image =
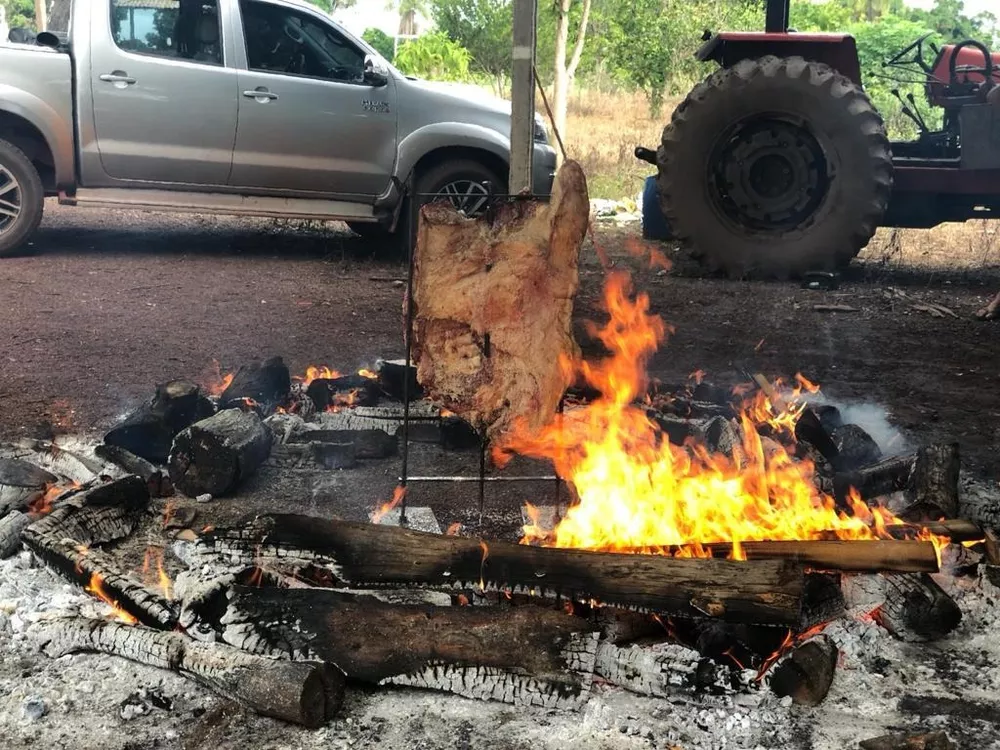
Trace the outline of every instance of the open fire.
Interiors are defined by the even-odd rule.
[[[561,364],[567,382],[581,381],[601,394],[597,399],[559,414],[549,426],[533,432],[516,422],[514,431],[494,452],[499,463],[517,454],[549,460],[573,489],[577,499],[554,530],[540,527],[534,507],[527,510],[533,522],[524,527],[524,542],[560,547],[704,557],[713,555],[708,543],[729,542],[733,559],[745,559],[740,543],[751,541],[830,539],[860,540],[890,538],[885,526],[906,523],[882,507],[870,508],[853,492],[845,509],[837,508],[834,498],[819,491],[813,479],[815,466],[808,458],[793,459],[795,423],[807,404],[803,396],[819,389],[800,374],[784,405],[758,389],[743,405],[739,417],[742,439],[729,455],[711,451],[702,443],[689,440],[685,446],[675,446],[637,400],[648,399],[646,363],[672,329],[650,310],[649,297],[643,293],[632,296],[630,276],[620,270],[609,274],[603,302],[610,321],[592,331],[611,354],[600,362],[564,358]],[[913,536],[943,545],[949,541],[914,527]],[[766,426],[774,439],[762,438],[761,427]],[[791,438],[789,447],[777,441],[782,437]]]

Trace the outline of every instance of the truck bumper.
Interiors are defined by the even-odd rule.
[[[556,169],[556,152],[550,145],[539,143],[534,144],[532,179],[532,195],[548,197],[551,193]]]

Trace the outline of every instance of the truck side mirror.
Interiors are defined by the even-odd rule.
[[[372,86],[379,87],[387,85],[388,81],[388,72],[384,64],[371,55],[366,55],[364,61],[363,83]]]

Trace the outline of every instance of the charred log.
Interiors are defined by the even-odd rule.
[[[33,521],[30,515],[14,510],[0,520],[0,559],[9,557],[17,552],[21,545],[22,533]]]
[[[516,593],[557,594],[582,601],[595,599],[605,605],[676,615],[717,617],[726,620],[781,624],[799,623],[804,574],[801,566],[788,560],[738,562],[721,559],[676,559],[666,556],[616,554],[529,546],[423,533],[397,527],[354,523],[293,515],[260,516],[244,528],[216,529],[198,542],[204,553],[225,555],[249,565],[259,558],[300,558],[328,566],[343,583],[352,587],[408,585],[444,587],[482,584],[483,588],[510,589]]]
[[[925,733],[915,733],[885,735],[859,742],[861,750],[957,750],[957,746],[943,730]]]
[[[69,539],[83,545],[103,544],[126,536],[134,531],[149,500],[147,485],[138,477],[132,476],[110,482],[76,493],[25,529],[23,536],[27,543],[36,538]]]
[[[256,361],[240,367],[234,375],[232,380],[219,399],[220,410],[248,404],[260,409],[263,416],[271,414],[277,406],[285,404],[289,399],[291,388],[291,378],[288,368],[280,357],[272,357],[262,362]]]
[[[59,478],[55,475],[27,461],[14,458],[0,458],[0,485],[7,486],[34,489],[41,489],[47,486],[57,483]]]
[[[504,433],[520,417],[530,430],[552,421],[568,383],[559,364],[561,358],[579,354],[571,329],[573,300],[577,290],[579,252],[587,230],[590,212],[585,175],[577,162],[566,161],[557,174],[550,202],[514,201],[500,205],[492,214],[472,222],[443,201],[422,207],[414,260],[413,323],[413,358],[423,387],[437,400],[492,438]]]
[[[142,627],[76,617],[44,622],[36,631],[44,652],[54,658],[70,653],[93,652],[119,656],[144,664],[182,673],[221,695],[238,702],[263,715],[314,728],[321,726],[339,710],[343,695],[343,677],[335,668],[322,663],[285,661],[252,655],[223,644],[195,642],[178,633],[158,631]]]
[[[872,612],[877,623],[902,640],[920,642],[940,639],[952,631],[960,623],[962,615],[961,610],[951,597],[927,574],[907,574],[890,576],[845,576],[843,581],[845,597],[848,607],[852,609]]]
[[[154,498],[169,497],[175,493],[167,472],[144,459],[119,446],[104,443],[97,445],[94,450],[97,456],[117,466],[130,474],[141,477],[147,484],[150,496]]]
[[[211,402],[202,394],[197,386],[185,381],[172,381],[157,387],[153,398],[128,415],[122,422],[107,433],[103,439],[106,444],[120,447],[150,462],[162,464],[166,462],[175,436],[190,425],[211,415],[215,410]]]
[[[376,459],[385,458],[395,455],[397,451],[397,438],[381,429],[347,430],[325,429],[299,431],[291,436],[289,442],[296,443],[329,443],[338,444],[353,443],[355,456],[360,459]]]
[[[399,401],[404,401],[404,389],[407,397],[411,401],[420,399],[424,397],[424,393],[417,379],[417,368],[412,364],[407,368],[405,359],[397,360],[380,360],[377,364],[378,381],[383,393]]]
[[[317,378],[311,381],[306,390],[306,394],[312,401],[318,411],[324,411],[331,407],[342,406],[373,406],[378,402],[380,393],[377,380],[355,374],[334,378]]]
[[[192,425],[177,435],[169,459],[170,478],[175,487],[190,498],[207,493],[217,497],[232,492],[240,483],[253,474],[267,458],[271,449],[272,435],[254,412],[237,409],[226,409],[207,419]]]
[[[833,681],[839,656],[839,650],[828,637],[821,635],[797,646],[786,656],[775,665],[770,675],[769,684],[773,692],[780,697],[790,696],[795,704],[807,706],[815,706],[822,702],[828,693]]]
[[[935,520],[941,517],[952,518],[957,516],[959,507],[958,488],[960,465],[959,447],[957,443],[951,443],[924,447],[918,450],[911,477],[911,505],[901,514],[909,520]]]
[[[390,605],[371,598],[317,589],[251,589],[235,587],[225,622],[224,641],[252,653],[319,660],[339,665],[350,679],[371,684],[393,684],[444,690],[468,697],[555,708],[576,708],[585,696],[592,680],[598,635],[587,621],[552,610],[523,606],[503,611],[481,608]]]
[[[823,540],[767,541],[742,542],[740,548],[749,561],[776,560],[789,560],[816,570],[867,572],[881,571],[890,572],[938,572],[939,564],[933,545],[929,542],[906,540],[853,540],[823,539]],[[732,554],[732,545],[727,543],[710,543],[702,546],[712,551],[714,557],[725,558]]]
[[[838,452],[838,460],[836,466],[841,471],[853,470],[876,463],[882,458],[882,452],[875,440],[862,428],[855,424],[845,424],[833,430],[830,436]]]

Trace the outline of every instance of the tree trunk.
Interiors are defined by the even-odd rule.
[[[577,708],[585,699],[592,680],[598,633],[588,621],[558,611],[529,606],[508,609],[387,604],[372,597],[315,589],[269,589],[234,587],[225,622],[224,641],[252,653],[310,659],[337,664],[350,679],[376,685],[393,684],[443,690],[468,697],[553,708]]]
[[[693,617],[708,616],[743,623],[799,625],[805,576],[799,564],[784,560],[741,562],[718,559],[677,559],[666,556],[613,554],[578,550],[547,548],[424,533],[401,528],[290,515],[266,515],[241,528],[217,529],[198,540],[200,554],[223,557],[249,566],[273,559],[288,563],[296,559],[330,569],[341,583],[356,588],[401,585],[448,587],[463,586],[545,596],[563,596],[584,602],[594,599],[608,606]]]
[[[570,11],[573,0],[558,0],[554,68],[553,103],[553,125],[565,144],[567,137],[567,124],[568,102],[585,43],[592,1],[583,0],[583,10],[572,55],[567,60],[569,37]],[[557,149],[557,161],[561,164],[563,156]]]
[[[73,617],[46,621],[36,627],[35,634],[42,642],[42,651],[54,658],[75,652],[94,652],[120,656],[147,665],[181,672],[224,697],[238,702],[263,715],[314,728],[321,726],[339,710],[343,696],[343,677],[339,671],[327,664],[308,662],[291,662],[252,655],[220,643],[200,643],[175,632],[165,632],[113,622]]]

